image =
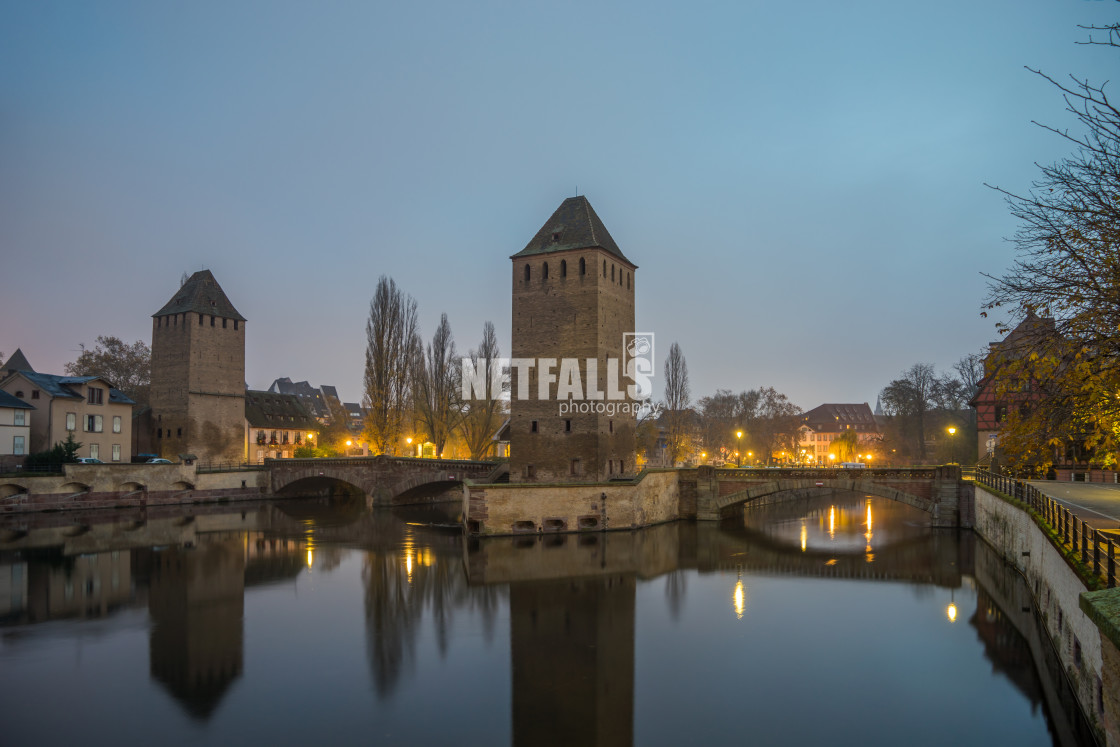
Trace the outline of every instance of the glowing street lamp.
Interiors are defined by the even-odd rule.
[[[954,426],[950,426],[947,430],[949,434],[950,438],[950,463],[955,463],[955,440],[954,436],[958,429]]]
[[[409,456],[413,456],[412,449],[411,450],[412,441],[413,441],[412,437],[408,437],[405,439],[408,447]]]
[[[740,429],[736,434],[740,448],[740,449],[736,451],[737,467],[741,467],[741,459],[740,455],[741,447],[741,441],[743,433]]]

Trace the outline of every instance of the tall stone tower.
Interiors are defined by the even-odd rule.
[[[203,270],[192,275],[153,317],[151,395],[152,423],[155,448],[161,456],[174,460],[181,454],[194,454],[200,461],[243,462],[245,410],[245,318],[239,314],[209,270]]]
[[[510,476],[511,482],[597,482],[635,473],[635,413],[617,407],[631,402],[608,398],[611,390],[625,389],[626,379],[622,377],[624,334],[635,332],[635,266],[622,253],[586,198],[581,196],[566,199],[522,251],[512,256],[512,357],[535,361],[522,382],[518,370],[511,371]],[[561,386],[563,359],[576,359],[582,396],[568,400]],[[556,377],[542,397],[540,383],[542,375]],[[551,368],[546,374],[542,365],[551,362]]]

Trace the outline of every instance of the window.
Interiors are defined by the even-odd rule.
[[[18,426],[22,426],[26,425],[25,419],[26,415],[24,410],[15,410],[14,415],[14,425]]]
[[[566,418],[565,423],[565,432],[571,433],[571,420]]]
[[[17,398],[24,399],[25,395],[23,391],[22,390],[18,390],[14,393]]]
[[[234,320],[234,330],[238,330],[239,321],[238,320]]]
[[[996,407],[995,418],[996,422],[1001,422],[1005,420],[1008,413],[1008,409],[1006,405],[1000,405]]]
[[[578,476],[582,474],[582,469],[581,460],[577,458],[572,460],[570,464],[570,474],[573,476]]]
[[[113,416],[113,423],[112,427],[113,433],[122,433],[122,423],[121,416]]]
[[[524,280],[528,282],[531,278],[531,272],[530,265],[526,264],[524,268]]]
[[[543,264],[543,279],[547,280],[549,276],[549,270],[548,263],[546,262],[544,263]]]
[[[560,237],[560,233],[556,232],[555,231],[552,235],[552,242],[555,243],[559,242]]]
[[[609,432],[613,434],[613,420],[610,420],[609,423]]]
[[[13,441],[13,455],[19,456],[25,454],[25,436],[14,436]]]
[[[36,400],[40,398],[40,391],[38,390],[32,390],[31,394],[31,398],[32,400]]]
[[[566,260],[561,260],[560,269],[560,275],[562,278],[567,276],[567,271]]]
[[[229,321],[225,318],[223,318],[222,322],[222,326],[223,328],[227,328],[227,321]]]
[[[537,433],[538,431],[538,421],[534,420],[532,422],[531,420],[531,425],[530,432],[533,433]]]
[[[586,262],[584,258],[580,258],[579,263],[579,273],[581,276],[586,275]]]
[[[199,326],[203,326],[204,315],[200,313],[198,316],[199,320]]]
[[[210,315],[210,326],[213,327],[215,326],[215,319],[214,315]]]
[[[86,425],[85,430],[88,432],[103,432],[103,417],[100,415],[86,415]]]
[[[117,462],[121,461],[121,444],[112,444],[112,461]]]
[[[605,259],[603,262],[603,277],[605,278],[607,275],[607,263]]]
[[[87,393],[87,400],[89,404],[99,405],[103,404],[103,398],[104,390],[96,387],[89,387]]]
[[[95,443],[90,445],[90,457],[95,459],[99,458],[99,445]]]
[[[612,282],[612,284],[615,279],[615,267],[612,263],[611,267],[611,271],[610,276]]]
[[[628,291],[631,287],[630,273],[628,271],[626,277],[626,282]]]
[[[157,437],[158,439],[162,439],[163,435],[163,430],[164,429],[161,428],[157,429]]]
[[[182,437],[182,428],[180,427],[175,430],[177,431],[176,433],[177,437]]]

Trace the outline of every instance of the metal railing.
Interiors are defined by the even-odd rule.
[[[256,464],[240,462],[198,462],[196,465],[196,473],[236,472],[253,471],[260,471],[266,469],[265,464]]]
[[[1025,481],[977,469],[974,479],[978,482],[1001,492],[1025,505],[1038,523],[1051,530],[1051,540],[1060,551],[1068,550],[1097,577],[1106,581],[1108,589],[1116,586],[1116,547],[1115,542],[1074,515],[1070,510]]]

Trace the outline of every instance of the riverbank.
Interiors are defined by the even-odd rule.
[[[1046,631],[1087,718],[1098,732],[1099,741],[1112,747],[1120,744],[1120,594],[1120,588],[1090,593],[1080,576],[1028,513],[997,492],[980,484],[975,484],[975,531],[1025,578]]]

